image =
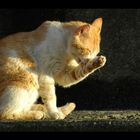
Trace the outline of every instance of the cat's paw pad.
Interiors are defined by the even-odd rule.
[[[93,61],[93,65],[95,68],[98,67],[96,68],[104,66],[106,62],[106,57],[104,56],[97,56],[95,60]]]
[[[99,56],[98,61],[98,62],[100,66],[104,66],[106,62],[106,57],[104,56]]]

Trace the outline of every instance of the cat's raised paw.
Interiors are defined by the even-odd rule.
[[[93,61],[93,65],[95,68],[99,68],[104,66],[106,62],[106,57],[104,56],[97,56],[95,60]]]

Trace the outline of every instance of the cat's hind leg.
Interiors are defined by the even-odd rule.
[[[58,108],[58,114],[54,114],[57,115],[59,116],[56,116],[55,120],[56,119],[64,119],[66,117],[75,109],[76,105],[73,103],[67,103],[66,105],[59,107]],[[41,104],[34,104],[31,109],[31,110],[42,111],[43,111],[45,115],[44,118],[45,119],[53,119],[55,118],[51,116],[48,111],[45,105]]]
[[[44,112],[42,111],[34,111],[30,110],[31,108],[31,107],[37,99],[38,97],[38,93],[36,89],[25,89],[21,87],[15,86],[17,85],[13,85],[11,86],[7,86],[3,92],[0,97],[0,119],[4,119],[21,120],[28,120],[39,119],[43,118],[44,114]]]
[[[45,115],[44,114],[42,111],[30,111],[30,110],[26,112],[11,112],[7,113],[7,112],[0,115],[0,120],[39,120],[43,118],[44,118]]]
[[[31,110],[37,110],[46,112],[47,110],[47,109],[44,104],[33,104],[33,107],[32,105]]]

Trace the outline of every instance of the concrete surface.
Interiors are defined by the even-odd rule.
[[[63,120],[54,121],[52,120],[29,121],[0,121],[0,131],[9,132],[14,131],[18,132],[23,131],[27,131],[39,132],[43,131],[44,132],[68,132],[66,131],[75,132],[82,132],[89,131],[93,132],[102,131],[109,131],[107,132],[114,131],[140,131],[140,111],[136,111],[129,110],[125,111],[74,111],[70,116]]]

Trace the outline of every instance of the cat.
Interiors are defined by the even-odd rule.
[[[63,119],[73,111],[76,107],[75,103],[68,103],[65,105],[57,108],[57,101],[55,91],[55,84],[65,87],[69,87],[78,83],[84,79],[96,70],[104,66],[106,62],[106,56],[96,56],[100,51],[100,43],[101,39],[100,35],[102,26],[102,18],[97,18],[90,24],[85,22],[79,21],[60,22],[58,21],[47,21],[43,22],[40,26],[33,30],[29,32],[22,32],[13,34],[3,38],[0,41],[0,119],[21,120],[29,120],[52,119]],[[43,104],[36,104],[36,100],[40,97],[42,98]]]

